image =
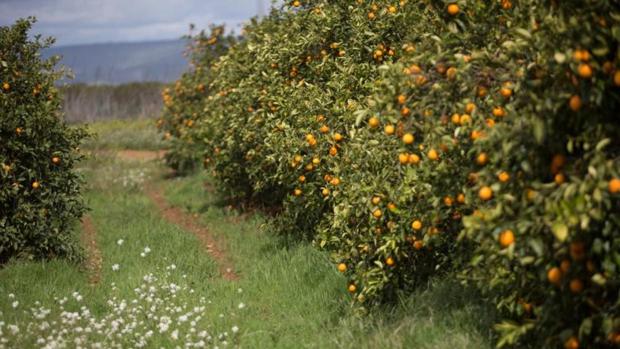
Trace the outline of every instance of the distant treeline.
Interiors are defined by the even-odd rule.
[[[133,83],[115,86],[109,85],[95,85],[77,84],[65,86],[61,89],[64,97],[64,107],[65,119],[70,122],[90,122],[99,120],[110,119],[145,118],[154,117],[160,114],[163,106],[161,93],[166,84],[155,82],[146,82],[142,83]]]

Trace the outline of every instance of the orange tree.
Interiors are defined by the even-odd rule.
[[[63,121],[60,112],[60,99],[53,83],[62,75],[55,70],[56,59],[40,60],[40,50],[52,44],[51,38],[43,42],[39,37],[30,41],[28,32],[34,19],[18,20],[14,26],[0,28],[0,136],[0,231],[0,262],[4,262],[13,257],[40,258],[60,256],[78,260],[80,251],[72,233],[73,226],[86,209],[80,196],[81,178],[74,170],[74,165],[82,158],[77,149],[86,132],[81,129],[68,127]]]
[[[186,36],[189,45],[186,53],[189,57],[191,66],[189,71],[183,74],[181,78],[171,86],[165,88],[162,94],[164,105],[164,111],[162,115],[157,121],[157,126],[163,134],[164,139],[168,140],[168,151],[165,158],[167,164],[181,174],[193,171],[200,165],[201,158],[197,140],[191,135],[204,108],[204,99],[208,91],[208,84],[211,79],[210,66],[216,62],[219,57],[226,53],[229,47],[235,43],[236,39],[233,35],[225,35],[225,26],[212,26],[209,33],[202,31],[195,35]]]
[[[204,143],[202,153],[226,192],[279,208],[274,227],[288,237],[309,238],[330,252],[339,269],[349,277],[348,288],[360,308],[395,298],[396,293],[423,285],[428,277],[450,270],[462,271],[463,281],[477,285],[507,318],[499,326],[499,345],[558,347],[611,347],[620,341],[618,323],[618,153],[618,121],[613,117],[618,108],[618,11],[607,1],[563,3],[540,1],[373,1],[314,1],[293,1],[246,28],[245,38],[211,68],[213,75],[195,136]]]

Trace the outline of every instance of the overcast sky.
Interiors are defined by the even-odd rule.
[[[178,38],[188,32],[189,24],[194,23],[199,28],[204,28],[213,23],[225,23],[236,32],[240,32],[240,24],[254,16],[266,13],[271,5],[271,0],[0,0],[0,25],[9,25],[19,18],[35,15],[38,21],[32,32],[57,37],[57,45],[67,45],[108,42],[143,41]]]

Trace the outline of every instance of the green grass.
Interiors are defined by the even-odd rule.
[[[162,148],[164,143],[161,136],[158,132],[153,119],[132,119],[128,120],[118,120],[100,121],[86,125],[88,130],[93,134],[93,137],[87,140],[84,145],[84,149],[95,150],[122,150],[126,149],[139,150],[157,150]]]
[[[49,319],[59,320],[61,311],[55,298],[69,297],[63,309],[75,311],[85,304],[97,318],[116,318],[114,305],[110,306],[108,300],[135,299],[134,289],[142,284],[144,275],[152,274],[163,280],[193,289],[194,293],[180,292],[174,298],[165,298],[165,304],[185,305],[187,309],[204,306],[203,317],[194,325],[198,329],[207,329],[215,335],[228,331],[228,341],[246,348],[461,348],[492,348],[491,327],[494,321],[494,311],[483,303],[475,292],[464,288],[450,278],[432,281],[427,288],[404,298],[398,304],[373,310],[370,316],[359,318],[350,306],[350,295],[345,291],[346,279],[338,272],[325,254],[306,242],[283,248],[280,240],[265,228],[266,219],[259,214],[243,218],[228,210],[219,196],[204,189],[204,182],[210,180],[203,174],[163,181],[160,164],[128,163],[104,155],[89,161],[83,169],[89,184],[87,199],[92,209],[91,216],[97,229],[99,247],[103,255],[102,280],[97,286],[88,286],[88,275],[84,269],[61,261],[43,262],[15,262],[0,270],[0,320],[9,324],[35,322],[26,310],[39,302],[40,306],[52,309]],[[154,206],[141,191],[143,180],[159,180],[170,202],[198,216],[214,235],[227,241],[226,248],[241,278],[233,283],[218,278],[216,266],[194,236],[162,220]],[[159,335],[157,329],[158,321],[148,320],[143,327],[155,330],[148,347],[172,347],[179,343],[172,340],[169,331]],[[45,330],[34,336],[23,336],[20,342],[9,343],[9,347],[32,348],[37,337],[45,336]],[[125,346],[133,346],[131,335],[123,335],[117,340]],[[77,290],[84,298],[82,302],[74,301],[71,296]],[[147,246],[152,250],[145,258],[139,255]],[[103,340],[103,336],[91,335],[89,341]],[[189,333],[187,325],[179,326],[182,333]],[[234,325],[241,330],[235,335],[230,331]],[[11,305],[16,299],[21,303],[15,310]],[[176,265],[174,272],[165,269],[172,264]],[[121,266],[118,271],[111,270],[114,264]],[[171,312],[160,308],[158,315]],[[247,305],[239,310],[239,303]]]

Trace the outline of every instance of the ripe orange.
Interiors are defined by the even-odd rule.
[[[331,178],[330,184],[335,185],[333,186],[338,186],[341,182],[339,178],[333,178],[332,180]]]
[[[483,152],[478,155],[476,159],[476,163],[481,166],[483,166],[487,164],[488,162],[488,156],[487,154]]]
[[[493,196],[493,192],[491,188],[487,186],[483,186],[479,191],[479,194],[478,192],[480,199],[481,199],[485,201],[491,200]]]
[[[439,157],[438,152],[434,149],[430,149],[427,155],[429,159],[434,161],[439,159]]]
[[[381,202],[381,198],[378,196],[374,196],[371,200],[372,204],[377,205]]]
[[[414,220],[411,225],[412,229],[416,231],[418,231],[422,229],[423,225],[421,221],[419,220]]]
[[[460,118],[460,125],[464,125],[472,122],[471,117],[471,116],[467,114],[463,114]]]
[[[320,129],[320,132],[325,134],[326,133],[330,132],[329,131],[329,127],[326,125],[322,125]]]
[[[515,238],[514,234],[512,230],[506,230],[499,234],[499,242],[502,248],[506,248],[514,244]]]
[[[350,284],[348,287],[348,291],[351,293],[355,293],[357,290],[357,286],[356,288],[355,284]]]
[[[398,13],[397,12],[397,8],[394,6],[389,6],[388,8],[388,12],[392,14]]]
[[[501,88],[499,92],[504,98],[508,98],[512,96],[512,89],[504,87],[502,88]]]
[[[564,349],[579,349],[580,344],[578,340],[575,336],[571,336],[564,344]]]
[[[393,266],[395,263],[394,259],[392,257],[388,257],[386,260],[386,264],[389,266]]]
[[[547,278],[549,282],[555,285],[559,285],[561,281],[562,277],[562,271],[557,267],[552,267],[554,268],[549,269],[547,273]]]
[[[409,161],[410,156],[409,155],[405,153],[401,153],[400,155],[399,153],[399,160],[400,164],[404,165],[408,163]]]
[[[406,118],[407,117],[411,114],[411,110],[409,108],[405,107],[404,106],[401,110],[401,116]]]
[[[454,80],[456,77],[457,73],[457,69],[455,67],[451,67],[447,69],[446,74],[447,78],[450,80]]]
[[[373,12],[369,12],[367,16],[369,17],[367,18],[371,20],[375,19],[376,16],[375,15]]]
[[[390,202],[387,206],[390,211],[392,211],[396,210],[397,207],[396,206],[394,203]]]
[[[448,196],[447,196],[445,197],[444,197],[443,201],[446,206],[451,206],[453,205],[453,201],[452,197]]]
[[[470,102],[466,104],[465,110],[467,114],[471,114],[475,111],[476,105],[473,103]]]
[[[560,268],[563,273],[566,273],[570,270],[571,264],[570,260],[566,259],[564,259],[560,264]]]
[[[498,176],[499,181],[503,183],[508,182],[510,180],[510,176],[507,171],[502,171]]]
[[[10,90],[10,84],[6,82],[4,82],[2,86],[3,90],[8,91]]]
[[[299,177],[299,182],[302,183],[304,183],[306,181],[306,177],[302,175]]]
[[[620,70],[617,70],[614,74],[613,79],[614,83],[616,86],[620,86]]]
[[[584,286],[583,282],[579,279],[574,279],[570,281],[569,286],[570,291],[574,294],[578,294],[582,292],[584,288]]]
[[[344,137],[339,133],[335,133],[333,136],[334,140],[337,142],[338,142],[342,141]]]
[[[23,131],[23,129],[19,127],[17,127],[16,130],[15,129],[17,135],[20,135]]]
[[[379,209],[375,209],[372,214],[373,216],[373,217],[378,219],[382,217],[382,211]]]
[[[384,132],[385,130],[386,135],[393,135],[395,132],[395,127],[393,125],[389,124],[384,127]]]
[[[298,196],[297,197],[302,195],[302,193],[303,193],[301,189],[297,188],[294,191],[294,196]]]
[[[554,182],[558,185],[559,185],[563,184],[566,180],[565,174],[559,173],[554,176]]]
[[[466,199],[464,194],[463,193],[459,193],[461,194],[458,194],[457,198],[457,202],[460,204],[464,204]]]
[[[417,250],[421,250],[424,246],[424,245],[423,241],[418,240],[414,242],[414,248]]]
[[[576,112],[580,110],[582,106],[582,101],[581,97],[577,95],[572,95],[569,101],[569,105],[570,109]]]
[[[34,189],[38,189],[40,187],[40,183],[38,181],[34,181],[32,184],[32,188]]]
[[[612,194],[616,194],[620,193],[620,178],[614,178],[610,180],[608,184],[608,191]]]
[[[375,117],[371,117],[368,122],[370,127],[373,128],[374,128],[378,127],[380,123],[379,119]]]
[[[455,3],[452,3],[447,6],[447,12],[452,16],[454,16],[458,14],[460,10],[459,5]]]
[[[323,188],[322,193],[323,196],[326,197],[330,195],[330,190],[327,188]]]
[[[397,102],[402,105],[406,103],[406,96],[401,94],[397,98]]]
[[[61,161],[59,157],[55,156],[53,157],[52,158],[52,163],[58,165],[60,162]]]
[[[347,265],[344,263],[340,263],[337,267],[339,272],[344,273],[347,269]]]
[[[580,77],[585,79],[589,79],[592,77],[593,73],[592,69],[590,65],[585,63],[581,63],[578,67],[578,73]]]
[[[413,135],[409,133],[405,133],[407,134],[403,135],[402,140],[405,144],[409,145],[413,143],[415,139]]]
[[[332,146],[329,151],[330,156],[336,156],[338,152],[337,148],[334,146]]]
[[[420,157],[416,154],[410,154],[408,158],[408,162],[411,164],[418,164],[420,161]]]
[[[451,120],[453,124],[460,124],[460,115],[456,113],[452,115]]]
[[[506,113],[503,107],[499,106],[497,106],[493,108],[492,112],[495,117],[503,117],[507,114]]]

